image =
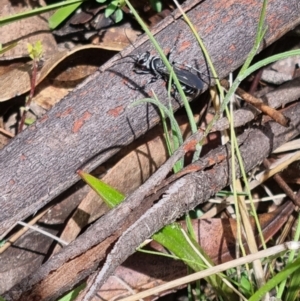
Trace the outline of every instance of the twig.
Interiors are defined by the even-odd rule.
[[[287,118],[281,113],[267,105],[262,102],[262,100],[255,97],[240,88],[237,88],[235,93],[245,100],[245,101],[261,111],[283,126],[288,127],[289,125],[290,120]],[[227,90],[229,86],[229,84],[227,80],[226,80],[222,80],[221,83]]]

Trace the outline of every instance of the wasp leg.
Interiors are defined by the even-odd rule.
[[[137,74],[150,74],[151,72],[147,70],[135,69],[132,70]]]
[[[128,87],[133,90],[143,90],[150,84],[158,80],[160,78],[154,77],[152,77],[147,83],[140,87],[136,87],[130,84],[126,83],[124,84]]]
[[[171,58],[170,60],[171,55],[177,46],[177,45],[179,41],[180,36],[181,38],[182,30],[180,30],[173,46],[167,55],[166,55],[169,61],[171,62]]]

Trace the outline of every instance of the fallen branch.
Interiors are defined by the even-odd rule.
[[[0,234],[4,234],[18,221],[23,219],[34,213],[79,180],[76,171],[81,168],[88,172],[105,161],[123,147],[144,133],[159,122],[159,116],[155,108],[149,105],[127,108],[131,102],[149,94],[145,91],[133,91],[124,84],[124,80],[140,87],[149,78],[129,72],[128,64],[116,64],[116,60],[129,54],[153,49],[149,42],[144,41],[148,38],[143,37],[136,43],[141,45],[135,50],[127,49],[103,66],[100,72],[96,72],[33,125],[18,135],[0,153],[0,205],[2,209],[0,219]],[[186,7],[194,7],[189,13],[189,17],[203,38],[220,77],[225,76],[241,65],[253,44],[261,2],[257,0],[250,3],[241,2],[222,6],[219,0],[201,2],[198,6],[196,1],[187,2]],[[175,19],[181,15],[176,11],[173,16],[168,17],[154,29],[155,36],[164,49],[170,49],[179,32],[182,31],[184,39],[179,42],[176,60],[189,63],[195,62],[200,70],[207,72],[205,61],[198,46],[184,21]],[[276,0],[269,3],[266,23],[268,30],[263,43],[266,47],[300,22],[297,2]],[[151,85],[159,99],[167,100],[167,92],[163,82],[158,81]],[[180,103],[173,101],[174,110],[178,109]],[[284,5],[285,9],[279,9]]]
[[[146,212],[162,192],[160,191],[145,200],[140,193],[135,193],[127,199],[120,205],[101,218],[76,240],[52,258],[38,270],[4,295],[7,300],[17,300],[21,301],[30,300],[38,297],[42,300],[53,300],[87,276],[98,267],[99,262],[104,259],[110,246],[124,232],[127,243],[120,252],[113,251],[118,255],[116,265],[109,265],[109,269],[104,270],[101,284],[117,266],[127,258],[144,239],[175,219],[180,215],[193,208],[198,204],[203,202],[230,183],[230,165],[225,159],[224,162],[215,165],[207,171],[189,174],[181,178],[179,184],[175,182],[174,186],[163,200]],[[288,140],[299,134],[300,128],[298,117],[300,113],[300,104],[298,103],[282,111],[291,121],[289,128],[282,127],[271,120],[259,128],[246,131],[239,139],[242,143],[240,147],[246,171],[250,170],[270,154],[270,152]],[[150,179],[144,184],[137,190],[145,192],[145,188],[153,186],[148,184],[154,180]],[[168,162],[159,169],[163,170],[170,167]],[[131,241],[127,234],[135,234],[135,239]],[[176,189],[180,183],[188,188]],[[138,226],[138,235],[134,232],[130,232]],[[224,152],[224,147],[220,147],[222,157]],[[140,223],[144,224],[140,229]],[[117,243],[116,248],[121,244]],[[179,204],[176,208],[174,204]]]

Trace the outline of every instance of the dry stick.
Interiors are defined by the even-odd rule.
[[[31,282],[36,283],[43,279],[45,274],[49,274],[52,270],[57,268],[69,259],[74,257],[88,250],[105,239],[106,238],[116,232],[120,226],[120,222],[124,219],[124,215],[128,215],[133,214],[134,210],[139,207],[145,196],[149,194],[151,190],[164,180],[176,162],[184,156],[186,152],[195,150],[195,146],[203,137],[202,133],[198,131],[187,139],[174,153],[151,177],[132,194],[128,197],[117,207],[109,212],[93,225],[91,226],[90,230],[98,227],[98,225],[108,224],[107,229],[101,228],[102,232],[97,235],[90,235],[88,231],[82,234],[77,240],[72,243],[72,248],[65,250],[64,249],[53,259],[48,262],[36,273],[32,277]]]
[[[136,295],[123,298],[119,301],[131,301],[140,300],[149,296],[154,295],[154,296],[161,292],[176,288],[176,287],[184,285],[215,274],[233,268],[240,266],[244,264],[253,262],[255,260],[273,256],[278,254],[284,251],[291,250],[298,250],[300,247],[300,242],[292,241],[282,244],[258,252],[254,254],[251,254],[241,258],[236,259],[226,263],[221,264],[217,266],[209,268],[203,271],[198,272],[169,282],[165,284],[159,286],[136,294]]]
[[[292,190],[282,177],[281,175],[277,174],[276,173],[273,177],[274,179],[281,188],[286,194],[293,202],[295,205],[295,211],[299,211],[300,198],[299,200],[300,193],[300,189],[296,195],[294,193]],[[290,215],[285,225],[281,234],[276,243],[281,244],[279,243],[283,243],[290,232],[291,228],[295,222],[297,220],[296,219],[295,215]],[[271,164],[270,163],[268,159],[264,159],[263,163],[267,169],[269,169]],[[266,278],[269,278],[269,275],[271,271],[269,268],[266,274]],[[275,264],[276,259],[273,259],[270,265],[274,266]]]
[[[23,227],[18,231],[11,237],[5,243],[0,249],[0,254],[2,253],[9,247],[19,238],[30,229],[27,227]],[[40,219],[45,215],[50,208],[48,206],[45,208],[33,218],[28,222],[28,225],[33,225]],[[53,205],[49,206],[52,207],[52,206]]]
[[[163,182],[157,190],[171,183],[186,174],[197,171],[202,170],[207,167],[220,162],[226,158],[228,158],[228,156],[221,157],[221,153],[218,149],[218,152],[214,155],[213,153],[213,160],[206,157],[204,161],[198,161],[188,166],[179,172],[168,178]],[[300,97],[300,90],[298,87],[300,83],[299,78],[284,84],[273,91],[272,91],[263,97],[269,98],[269,102],[274,102],[273,95],[275,95],[280,98],[284,97],[286,93],[284,89],[289,89],[289,91],[294,91],[295,92],[290,94],[290,98],[285,100],[291,102]],[[237,127],[241,126],[248,122],[252,121],[255,116],[256,115],[249,111],[250,110],[241,109],[234,112],[234,126]],[[225,130],[229,128],[229,124],[228,119],[225,117],[217,121],[213,128],[211,132]],[[283,114],[268,106],[267,107],[278,116],[278,120],[283,121],[284,126],[286,126],[289,119],[284,116]],[[250,98],[260,102],[262,101],[256,98],[241,89],[245,95],[247,100]],[[244,118],[246,113],[249,118]],[[221,82],[228,84],[228,81]],[[229,153],[230,151],[229,149],[225,150]],[[205,161],[207,160],[212,160],[209,162]],[[280,124],[283,122],[279,122]]]
[[[293,80],[283,84],[274,90],[260,97],[262,99],[264,99],[264,102],[269,104],[273,108],[277,108],[285,105],[296,100],[300,97],[300,77]],[[248,108],[244,108],[238,110],[234,112],[234,126],[237,127],[242,126],[251,121],[260,113],[256,110],[251,110]],[[219,120],[213,127],[212,131],[220,131],[229,128],[229,124],[228,119],[224,117]]]
[[[86,301],[91,300],[95,293],[120,264],[126,260],[144,240],[148,238],[164,226],[174,221],[185,212],[192,209],[197,205],[205,201],[217,191],[231,182],[231,165],[226,161],[216,165],[211,169],[205,172],[201,171],[193,174],[189,174],[180,179],[171,186],[161,201],[156,204],[142,216],[121,236],[108,256],[106,261],[102,269],[96,277],[93,277],[93,283],[90,283],[87,289],[87,293],[82,300]],[[259,156],[261,156],[261,162],[266,156],[266,152],[271,151],[270,138],[266,138],[266,133],[257,129],[244,132],[241,136],[243,143],[240,147],[242,158],[246,158],[244,165],[245,170],[248,171],[256,165],[260,160],[257,156],[255,158],[247,158],[248,151],[258,151],[259,144]],[[295,113],[295,106],[286,110],[287,115],[290,116],[293,122],[290,128],[295,130],[294,136],[298,131],[295,127],[298,123]],[[271,130],[268,136],[272,133],[271,128],[276,128],[281,125],[268,123],[269,130]],[[275,149],[278,142],[273,141],[272,146]],[[236,173],[239,178],[239,168]]]
[[[258,245],[257,245],[252,225],[251,224],[248,211],[245,202],[245,197],[243,196],[238,196],[238,204],[240,211],[241,218],[246,237],[246,240],[251,254],[252,253],[253,254],[258,252]],[[255,278],[259,287],[262,287],[265,283],[265,279],[262,264],[260,260],[257,260],[253,261],[253,267]],[[241,184],[239,179],[236,180],[236,185],[237,191],[243,191]]]
[[[231,150],[229,145],[227,144],[228,145],[223,145],[211,151],[204,157],[192,163],[185,167],[180,171],[175,174],[172,175],[163,181],[159,186],[155,187],[155,188],[154,192],[159,190],[171,184],[172,183],[185,175],[203,170],[209,167],[222,162],[223,161],[228,160],[231,156]],[[239,144],[243,143],[243,141],[239,141]]]
[[[276,110],[265,104],[259,99],[249,94],[240,88],[237,88],[236,93],[241,97],[248,103],[252,105],[264,113],[283,126],[288,127],[290,120],[287,118],[281,113]]]
[[[281,188],[285,193],[293,202],[295,205],[295,206],[299,207],[300,206],[299,197],[297,200],[297,198],[293,191],[282,177],[280,174],[275,174],[273,177],[274,179]],[[269,169],[271,164],[270,163],[268,159],[265,159],[263,162],[266,168]]]
[[[112,210],[98,221],[68,247],[60,252],[59,256],[55,256],[34,273],[17,285],[3,296],[8,300],[27,300],[36,298],[41,295],[41,290],[46,285],[52,282],[51,278],[64,273],[66,266],[73,261],[81,257],[80,255],[111,236],[124,224],[124,217],[128,215],[127,219],[134,220],[134,218],[129,218],[136,214],[141,205],[141,199],[133,200],[133,203],[122,204]],[[248,131],[244,134],[250,138],[241,145],[242,157],[244,158],[246,170],[262,161],[271,151],[284,143],[288,140],[299,134],[300,128],[298,117],[300,113],[300,103],[294,105],[285,109],[285,114],[292,119],[292,124],[288,130],[273,122],[269,122],[254,131]],[[209,199],[212,194],[214,194],[225,186],[229,180],[228,174],[229,174],[227,161],[217,165],[205,172],[200,172],[196,175],[191,174],[185,177],[186,180],[195,177],[200,181],[202,176],[202,182],[197,187],[197,195],[200,197],[193,203],[187,203],[181,204],[182,214],[190,209],[194,208],[197,204]],[[161,216],[161,208],[158,208],[158,214],[161,219],[167,223],[166,217],[173,214],[174,203],[169,204],[171,206],[168,213]],[[54,291],[47,294],[48,299],[52,297],[51,301],[58,297]],[[78,281],[83,279],[79,274],[71,281]],[[71,283],[68,282],[62,286],[62,292],[65,286],[70,287]],[[137,244],[140,236],[135,236],[133,239]],[[184,198],[180,198],[177,203],[183,202]],[[73,285],[78,282],[72,282]],[[21,297],[15,298],[16,295]],[[201,138],[199,133],[199,139]]]
[[[123,234],[119,239],[112,250],[99,274],[94,278],[94,282],[88,287],[87,292],[83,300],[88,301],[93,297],[95,293],[120,264],[126,260],[144,240],[148,238],[164,226],[174,221],[185,212],[192,209],[197,205],[204,202],[215,193],[215,190],[219,190],[231,182],[231,174],[230,170],[231,166],[226,161],[216,165],[210,171],[189,174],[180,179],[172,185],[163,197],[161,201],[156,204],[142,216],[131,226]],[[265,144],[266,140],[263,133],[259,130],[246,131],[240,138],[244,142],[240,148],[242,157],[246,156],[250,144],[250,149],[260,144],[260,154],[264,156],[264,149],[270,149],[269,143]],[[256,159],[250,162],[245,162],[245,170],[248,170],[258,163]],[[237,177],[241,173],[237,170]]]
[[[15,136],[13,134],[6,130],[2,128],[0,128],[0,133],[1,133],[9,137],[9,138],[13,138]]]
[[[248,93],[252,95],[256,90],[257,92],[257,87],[260,80],[263,72],[263,68],[262,68],[255,74],[254,78],[251,83],[250,89],[249,89]]]
[[[124,66],[119,68],[113,68],[119,73],[106,72],[93,75],[65,98],[61,103],[50,111],[29,130],[10,143],[10,145],[0,152],[1,162],[1,170],[8,170],[0,178],[2,197],[0,201],[3,208],[0,220],[0,229],[1,233],[5,231],[18,220],[23,219],[47,203],[78,180],[74,172],[81,165],[87,161],[86,172],[100,164],[119,149],[143,133],[157,122],[158,116],[152,107],[143,107],[143,110],[134,109],[128,113],[127,106],[130,101],[141,97],[141,91],[132,91],[124,94],[124,86],[121,75],[140,82],[140,75],[128,74],[128,67]],[[251,8],[242,1],[240,5],[220,6],[220,0],[204,1],[190,12],[190,17],[196,24],[200,31],[205,30],[205,34],[209,48],[215,50],[213,58],[220,71],[220,76],[225,76],[229,71],[237,68],[243,61],[249,46],[253,44],[253,31],[248,30],[249,36],[243,43],[239,43],[246,30],[255,25],[259,6],[252,5]],[[270,6],[270,15],[276,10],[282,14],[276,14],[277,18],[268,18],[267,23],[269,29],[265,41],[267,46],[287,31],[295,26],[300,20],[293,1],[274,0]],[[163,30],[159,24],[161,31],[157,37],[160,43],[167,48],[172,44],[172,39],[177,35],[179,30],[188,27],[179,19],[168,30]],[[183,51],[179,54],[178,59],[185,58],[190,62],[201,51],[188,33],[181,47]],[[239,9],[232,16],[241,12],[241,20],[234,17],[224,20],[225,9],[232,11]],[[167,95],[166,90],[162,83],[157,83],[159,93],[158,97]],[[20,154],[24,151],[30,153],[30,157],[16,164],[9,164],[19,161]],[[220,39],[215,39],[211,29],[218,28],[218,33],[222,29]],[[7,179],[14,179],[14,186],[12,190]],[[278,11],[278,5],[284,4],[286,9],[282,11]],[[236,45],[224,52],[224,45]],[[151,45],[145,44],[140,50],[150,49]],[[51,141],[57,143],[51,149],[47,143]],[[174,21],[173,15],[166,19],[170,23]],[[4,197],[8,198],[9,206],[4,204]],[[23,141],[31,141],[31,145],[27,146]],[[188,1],[186,3],[194,5],[196,1]],[[27,200],[24,204],[20,201],[22,197]],[[27,181],[32,181],[33,185],[27,185]],[[210,17],[213,10],[215,18]],[[49,183],[49,176],[53,181]],[[201,62],[201,67],[206,65]],[[78,126],[83,125],[78,131]],[[257,5],[261,2],[256,0]]]
[[[263,103],[262,100],[255,97],[240,88],[237,88],[236,93],[238,95],[244,100],[248,103],[252,105],[259,110],[269,116],[274,120],[283,126],[287,127],[289,124],[289,119],[284,116],[284,115],[273,108]],[[222,80],[221,83],[227,90],[229,88],[229,84],[227,80]]]

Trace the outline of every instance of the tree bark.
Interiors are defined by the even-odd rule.
[[[37,122],[19,135],[4,149],[0,153],[0,186],[1,190],[0,203],[2,210],[0,218],[0,233],[5,232],[16,222],[34,213],[78,180],[76,170],[80,168],[89,171],[106,160],[120,149],[155,125],[159,120],[159,116],[155,108],[149,105],[130,108],[131,103],[148,95],[145,91],[132,90],[124,84],[124,80],[140,87],[149,79],[149,75],[141,76],[130,71],[132,64],[119,64],[128,58],[116,63],[117,57],[108,63],[71,93],[60,103]],[[241,65],[253,45],[261,3],[260,1],[238,1],[222,2],[215,0],[202,3],[196,6],[189,12],[189,16],[205,43],[221,78]],[[77,264],[63,256],[52,266],[48,265],[49,269],[42,269],[36,275],[36,281],[27,282],[29,286],[36,285],[31,293],[22,296],[24,301],[28,296],[41,297],[41,300],[52,300],[93,271],[104,256],[110,245],[133,221],[129,217],[128,225],[124,224],[119,231],[103,240],[100,245],[86,248],[86,253],[82,258],[78,249],[69,258],[79,259]],[[176,50],[176,60],[194,65],[205,73],[205,62],[197,44],[185,23],[181,20],[176,20],[177,13],[168,18],[154,30],[157,39],[164,49],[170,49],[179,32],[184,32]],[[273,0],[269,2],[266,22],[268,29],[263,46],[269,45],[300,22],[299,9],[297,2]],[[167,99],[167,92],[163,81],[157,81],[145,89],[149,92],[152,87],[161,100]],[[121,56],[150,50],[154,53],[152,45],[143,37],[137,42],[141,45],[133,52],[129,49],[122,52]],[[70,278],[64,277],[65,283],[59,283],[61,287],[44,285],[56,279],[60,272],[64,273],[68,267],[76,274],[68,273]],[[66,254],[78,244],[74,243],[61,252]],[[64,264],[57,274],[51,272],[59,267],[59,263]],[[178,109],[181,103],[173,101],[174,110]],[[87,259],[91,260],[85,271],[82,270]],[[25,284],[19,292],[28,289]],[[46,276],[50,275],[45,282],[41,282]],[[133,219],[139,218],[140,211]],[[10,296],[11,300],[19,300]],[[75,266],[81,267],[76,271]],[[275,143],[270,139],[270,144]],[[96,231],[91,235],[96,236]]]
[[[198,204],[203,203],[222,188],[230,183],[231,174],[230,170],[231,166],[225,155],[229,151],[222,146],[202,158],[199,162],[214,161],[215,165],[207,170],[188,174],[173,184],[161,201],[148,210],[153,201],[157,199],[157,195],[143,199],[138,192],[130,196],[121,204],[102,217],[73,242],[53,257],[31,275],[3,295],[6,301],[48,300],[55,300],[62,294],[84,279],[96,269],[101,261],[106,257],[113,243],[122,235],[113,248],[113,253],[109,254],[110,260],[105,263],[100,284],[102,284],[118,265],[122,263],[144,240],[165,225],[170,223],[185,212],[192,209]],[[246,173],[259,163],[280,145],[299,134],[300,130],[299,118],[300,110],[300,104],[296,103],[283,111],[286,117],[291,118],[291,124],[289,128],[282,127],[273,121],[269,121],[258,128],[249,130],[242,134],[240,149]],[[150,179],[135,192],[143,191]],[[239,177],[238,162],[236,164],[236,173]],[[217,162],[215,158],[223,158],[221,162]],[[158,170],[163,169],[168,162]],[[181,189],[177,188],[180,182]]]
[[[124,59],[115,64],[116,57],[78,87],[56,106],[34,124],[14,138],[0,153],[0,205],[1,209],[0,224],[1,235],[17,222],[31,215],[73,184],[79,180],[75,170],[82,168],[88,172],[106,160],[123,147],[144,133],[159,122],[159,114],[152,105],[142,105],[134,108],[128,107],[136,100],[145,97],[150,89],[154,89],[157,96],[166,104],[167,92],[163,81],[157,81],[142,91],[131,90],[124,82],[124,80],[141,87],[150,75],[140,76],[131,71],[132,64],[120,63],[129,59]],[[262,1],[224,1],[215,0],[202,2],[195,7],[187,14],[203,39],[221,78],[241,65],[249,52],[253,44]],[[171,48],[180,31],[184,32],[176,50],[176,60],[193,65],[205,72],[205,62],[200,49],[185,22],[178,18],[180,14],[176,11],[173,15],[167,18],[154,29],[156,39],[165,50]],[[272,43],[300,22],[299,6],[296,1],[271,0],[268,4],[266,25],[269,27],[264,40],[264,47]],[[121,56],[150,50],[154,54],[153,47],[146,37],[142,37],[137,44],[141,44],[137,49],[131,52],[131,48],[122,52]],[[196,3],[187,1],[186,7],[191,7]],[[173,101],[175,111],[181,103]]]

